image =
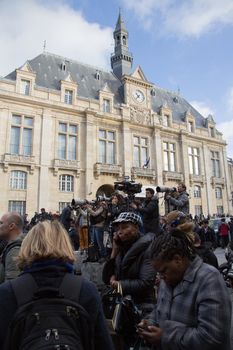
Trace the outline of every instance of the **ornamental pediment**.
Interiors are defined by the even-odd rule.
[[[139,66],[137,66],[137,67],[133,73],[132,72],[131,77],[136,78],[136,79],[148,82],[144,73],[141,67]]]

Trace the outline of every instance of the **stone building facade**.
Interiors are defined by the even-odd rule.
[[[179,181],[185,182],[190,196],[190,210],[193,215],[197,214],[232,213],[231,193],[233,189],[232,184],[232,169],[226,155],[226,143],[216,128],[212,117],[204,118],[180,95],[161,88],[147,80],[140,65],[132,72],[133,57],[128,48],[128,33],[120,14],[114,33],[115,50],[111,58],[112,71],[110,72],[45,52],[27,62],[21,67],[0,80],[0,168],[1,190],[0,213],[10,210],[26,211],[30,216],[42,207],[52,211],[61,210],[63,206],[74,198],[94,198],[97,193],[110,195],[113,190],[113,182],[127,176],[146,186],[164,185],[169,187],[176,186]],[[163,199],[160,203],[163,214]]]

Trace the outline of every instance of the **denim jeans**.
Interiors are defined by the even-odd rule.
[[[103,243],[104,229],[105,228],[101,227],[92,226],[94,239],[94,245],[98,248],[100,255],[101,259],[103,257],[106,257],[106,250]]]

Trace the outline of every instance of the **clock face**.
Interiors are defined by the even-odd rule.
[[[133,95],[132,93],[134,99],[139,103],[142,103],[143,102],[145,98],[143,92],[139,90],[137,90],[133,91]]]

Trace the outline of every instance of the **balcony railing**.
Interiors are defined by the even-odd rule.
[[[131,172],[132,177],[137,177],[152,178],[150,179],[155,180],[156,178],[156,173],[154,169],[143,168],[137,167],[132,167]]]
[[[98,162],[94,164],[94,172],[96,177],[98,177],[102,174],[113,175],[121,177],[122,175],[122,166],[117,164],[110,164],[100,163]]]
[[[163,172],[163,178],[165,182],[168,181],[182,181],[184,180],[184,176],[183,173],[178,172],[164,171]]]
[[[34,156],[30,156],[14,154],[10,154],[6,153],[3,157],[3,168],[6,173],[8,171],[8,167],[10,164],[15,165],[24,165],[29,167],[30,173],[33,173],[35,164],[35,158]]]
[[[54,169],[54,175],[57,175],[57,173],[59,169],[66,170],[72,170],[76,172],[77,178],[80,174],[80,162],[77,160],[58,159],[57,159],[54,159],[53,167]]]

